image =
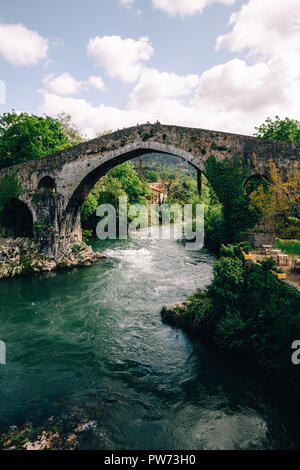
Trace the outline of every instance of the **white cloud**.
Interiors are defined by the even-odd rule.
[[[257,112],[254,116],[247,114],[237,109],[227,109],[213,105],[212,106],[199,104],[184,103],[177,99],[169,98],[156,102],[156,106],[151,110],[131,108],[120,109],[116,107],[112,107],[101,104],[97,107],[83,98],[65,97],[46,92],[43,92],[43,102],[40,111],[55,117],[58,113],[65,112],[71,115],[74,123],[81,128],[88,137],[92,138],[99,132],[112,129],[113,130],[124,128],[147,122],[147,121],[154,122],[157,120],[165,124],[169,124],[226,131],[245,133],[253,133],[254,127],[266,116]]]
[[[120,0],[120,4],[124,6],[130,6],[134,4],[135,0]]]
[[[71,96],[78,95],[82,91],[86,90],[88,87],[92,87],[104,92],[107,90],[101,77],[92,75],[87,81],[80,81],[76,79],[67,72],[60,75],[56,76],[52,74],[46,76],[43,81],[49,91],[54,94],[64,96]]]
[[[169,98],[172,98],[189,95],[199,84],[199,76],[195,75],[180,76],[175,74],[165,73],[161,73],[155,69],[145,69],[141,75],[138,83],[130,95],[130,108],[142,109],[148,111],[156,109],[158,103]]]
[[[165,12],[171,16],[179,15],[182,17],[187,16],[191,16],[195,14],[200,14],[206,7],[215,3],[230,5],[234,4],[236,0],[152,0],[153,7],[161,10]],[[120,0],[120,4],[127,7],[132,7],[136,0]]]
[[[179,76],[175,74],[161,73],[154,69],[145,69],[141,75],[139,81],[130,94],[128,106],[123,109],[102,105],[96,106],[83,99],[64,97],[44,91],[42,111],[55,116],[58,112],[68,112],[78,126],[88,131],[88,136],[93,137],[97,131],[121,128],[149,121],[154,123],[157,119],[164,123],[248,134],[253,134],[255,126],[264,121],[268,115],[273,117],[277,114],[300,120],[299,104],[300,100],[300,60],[297,67],[291,69],[288,58],[286,64],[280,59],[272,59],[267,62],[250,65],[238,58],[224,64],[213,67],[200,75]]]
[[[96,65],[103,67],[111,78],[119,78],[128,83],[133,82],[137,80],[144,66],[144,62],[149,60],[153,54],[154,51],[148,37],[142,37],[138,40],[128,39],[123,39],[119,36],[107,36],[101,37],[97,36],[97,37],[90,39],[87,49],[89,56],[95,61]]]
[[[43,102],[41,111],[56,117],[57,113],[65,112],[71,115],[73,122],[92,138],[97,132],[102,131],[132,126],[144,122],[145,114],[137,110],[123,110],[113,107],[103,105],[95,106],[86,100],[81,98],[67,97],[60,96],[43,91]]]
[[[49,75],[44,78],[43,82],[48,88],[52,92],[59,95],[68,96],[75,95],[79,93],[85,84],[85,82],[79,81],[77,80],[68,73],[64,73],[56,77],[56,76],[52,74]]]
[[[134,8],[135,0],[120,0],[121,7],[122,6],[123,6],[129,9],[135,14],[140,16],[142,13],[143,12],[139,9]]]
[[[154,69],[146,69],[142,72],[139,81],[130,94],[128,106],[122,109],[103,105],[96,106],[84,99],[65,97],[44,91],[41,111],[54,116],[63,111],[71,115],[76,124],[92,137],[99,131],[126,127],[149,121],[154,122],[158,119],[161,123],[197,127],[252,135],[255,126],[264,121],[267,116],[284,115],[300,120],[299,104],[300,100],[300,62],[293,74],[288,66],[286,69],[280,59],[273,59],[265,63],[250,65],[238,58],[210,69],[199,76],[195,75],[179,76],[175,74],[161,73]]]
[[[172,16],[179,15],[183,17],[192,15],[202,13],[203,9],[208,6],[214,3],[219,3],[227,5],[231,5],[235,3],[235,0],[151,0],[154,7],[162,10]]]
[[[226,109],[232,108],[239,111],[249,123],[254,119],[255,112],[257,112],[256,123],[262,122],[268,115],[273,116],[277,114],[300,119],[299,108],[300,96],[300,0],[250,0],[240,10],[232,15],[230,19],[231,32],[218,37],[216,49],[227,48],[234,52],[245,51],[258,62],[248,66],[245,61],[236,60],[214,68],[203,74],[197,96],[198,102],[209,102],[215,105],[217,100]]]
[[[43,68],[46,69],[54,62],[53,59],[50,59],[46,60],[43,64]]]
[[[235,59],[227,63],[213,68],[203,73],[200,81],[200,85],[196,92],[195,97],[191,100],[190,105],[198,109],[205,109],[209,115],[213,116],[216,122],[222,123],[223,129],[233,132],[252,134],[255,126],[261,123],[269,116],[282,115],[297,119],[300,118],[298,103],[300,96],[300,77],[294,80],[290,80],[289,72],[285,71],[280,60],[275,59],[267,62],[248,66],[244,60]],[[222,119],[227,116],[224,122]]]
[[[234,52],[239,52],[249,48],[250,53],[267,57],[283,55],[286,51],[300,50],[300,0],[250,0],[247,4],[242,6],[241,10],[231,15],[230,22],[232,29],[230,33],[218,37],[217,42],[217,50],[224,46]]]
[[[95,88],[100,91],[104,91],[103,92],[107,91],[107,89],[105,86],[103,81],[101,77],[97,76],[90,76],[88,82],[89,85]]]
[[[0,26],[0,55],[6,60],[13,65],[20,66],[30,66],[38,64],[42,59],[46,59],[49,46],[49,41],[41,36],[35,31],[27,29],[23,24],[2,24]]]
[[[86,130],[91,138],[98,131],[126,127],[147,121],[154,122],[158,119],[161,123],[180,125],[248,134],[253,134],[254,128],[268,117],[285,116],[300,120],[300,30],[298,1],[290,0],[281,3],[277,0],[249,0],[231,20],[232,31],[218,39],[218,47],[227,47],[234,52],[245,50],[252,54],[251,59],[234,59],[206,70],[202,75],[180,75],[162,72],[152,68],[147,68],[137,58],[138,54],[120,59],[120,66],[118,70],[118,49],[120,44],[124,47],[124,41],[117,36],[117,41],[108,42],[111,47],[105,50],[107,55],[113,51],[113,63],[107,62],[106,69],[111,75],[124,77],[124,70],[130,70],[127,81],[137,80],[129,96],[128,105],[122,109],[103,105],[96,106],[82,99],[59,96],[55,93],[44,92],[41,111],[54,115],[62,111],[69,113],[77,125]],[[120,51],[120,56],[125,55],[126,48]],[[253,4],[256,8],[254,16]]]
[[[224,64],[216,66],[207,71],[202,74],[199,88],[197,89],[196,100],[200,104],[213,105],[218,106],[224,109],[239,109],[248,112],[257,110],[273,103],[275,98],[278,103],[284,100],[280,84],[281,80],[277,81],[274,79],[272,71],[272,64],[268,64],[260,63],[249,67],[244,60],[235,59]]]

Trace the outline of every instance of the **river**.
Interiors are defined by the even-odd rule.
[[[0,339],[7,343],[7,365],[0,366],[0,425],[20,424],[32,419],[39,421],[52,415],[62,415],[76,409],[93,417],[92,425],[80,443],[82,449],[275,449],[300,448],[295,412],[285,407],[268,380],[238,361],[208,347],[200,340],[193,340],[181,331],[162,324],[160,316],[161,308],[184,300],[198,288],[210,283],[215,258],[206,251],[188,251],[177,241],[138,240],[95,242],[95,247],[107,254],[108,258],[89,268],[1,282],[0,314],[1,318]]]

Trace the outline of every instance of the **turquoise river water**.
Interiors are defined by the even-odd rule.
[[[0,286],[0,337],[7,345],[7,364],[0,367],[0,422],[2,426],[20,424],[32,419],[40,421],[52,415],[62,415],[78,408],[92,417],[92,425],[80,445],[83,449],[283,449],[300,447],[296,414],[283,403],[269,381],[241,362],[207,346],[200,340],[191,339],[181,331],[163,324],[160,315],[161,308],[184,300],[198,288],[210,283],[215,258],[206,251],[188,251],[177,241],[140,240],[95,242],[95,247],[107,254],[108,258],[90,268],[2,282]]]

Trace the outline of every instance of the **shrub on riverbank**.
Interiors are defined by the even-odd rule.
[[[212,154],[207,160],[205,165],[206,176],[210,183],[212,189],[218,200],[218,204],[207,208],[205,212],[205,245],[213,252],[218,253],[222,243],[235,243],[240,242],[243,238],[243,232],[254,227],[259,221],[261,217],[260,211],[254,208],[250,208],[250,200],[249,195],[245,193],[243,183],[250,174],[243,161],[236,158],[226,158],[220,162]]]
[[[205,290],[199,291],[183,306],[163,310],[162,315],[164,320],[189,332],[196,335],[205,335],[221,348],[243,354],[254,361],[263,368],[283,380],[298,380],[299,388],[300,368],[293,365],[291,359],[292,351],[291,346],[294,341],[300,338],[300,292],[281,282],[273,275],[267,267],[263,268],[257,265],[246,266],[237,253],[238,247],[230,246],[222,250],[222,256],[214,268],[214,277],[210,286]]]

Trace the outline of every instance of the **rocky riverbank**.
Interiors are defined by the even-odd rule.
[[[82,417],[82,413],[76,411],[63,417],[51,417],[41,424],[29,422],[21,426],[11,426],[5,431],[0,433],[0,450],[28,450],[32,451],[41,450],[77,450],[83,435],[96,427],[96,422],[89,417]]]
[[[43,273],[46,272],[68,270],[77,267],[91,266],[106,256],[98,252],[94,252],[91,247],[82,242],[71,245],[67,251],[58,259],[48,257],[39,253],[37,247],[33,241],[25,238],[7,239],[0,239],[0,280],[7,279],[11,279],[19,276]]]

